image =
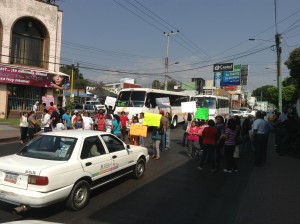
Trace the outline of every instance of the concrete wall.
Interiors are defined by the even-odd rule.
[[[0,62],[5,63],[9,63],[9,52],[11,40],[11,36],[12,28],[17,20],[23,17],[31,17],[36,19],[40,21],[46,28],[48,32],[50,41],[49,48],[49,56],[46,61],[49,61],[48,70],[55,71],[59,71],[59,60],[56,58],[60,58],[61,41],[62,19],[62,13],[57,6],[34,0],[0,0],[0,20],[2,24],[3,29],[2,33],[3,35],[2,40],[2,56]]]

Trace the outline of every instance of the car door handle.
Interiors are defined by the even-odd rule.
[[[92,162],[88,162],[84,165],[88,166],[92,165]]]
[[[111,157],[114,159],[118,157],[115,155]]]

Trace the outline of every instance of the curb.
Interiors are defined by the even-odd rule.
[[[15,141],[19,140],[19,137],[10,137],[6,138],[0,139],[0,143],[8,142]]]

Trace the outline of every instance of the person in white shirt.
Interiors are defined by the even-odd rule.
[[[49,114],[47,109],[44,109],[43,111],[43,115],[44,115],[42,119],[42,125],[44,128],[44,132],[48,132],[51,131],[50,124],[51,119],[49,118],[51,117],[50,114]]]
[[[34,116],[35,119],[37,119],[37,113],[39,104],[39,100],[38,102],[37,100],[33,106],[33,110],[35,115]]]
[[[91,118],[89,113],[85,111],[83,117],[82,117],[84,125],[84,130],[93,130],[93,122],[92,118]]]
[[[106,131],[107,133],[111,133],[112,131],[112,115],[111,114],[107,114],[105,120],[105,125]]]
[[[62,123],[62,119],[60,119],[58,123],[57,123],[55,127],[53,127],[53,131],[58,131],[67,130],[66,123],[65,119]]]
[[[28,114],[27,112],[23,112],[20,118],[20,127],[21,135],[20,140],[21,138],[21,144],[25,143],[27,139],[27,136],[28,124],[29,126],[28,121]]]

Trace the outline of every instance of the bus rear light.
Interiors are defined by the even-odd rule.
[[[48,182],[48,177],[40,176],[33,175],[29,175],[28,178],[28,184],[39,185],[43,186],[48,185],[49,181]]]

